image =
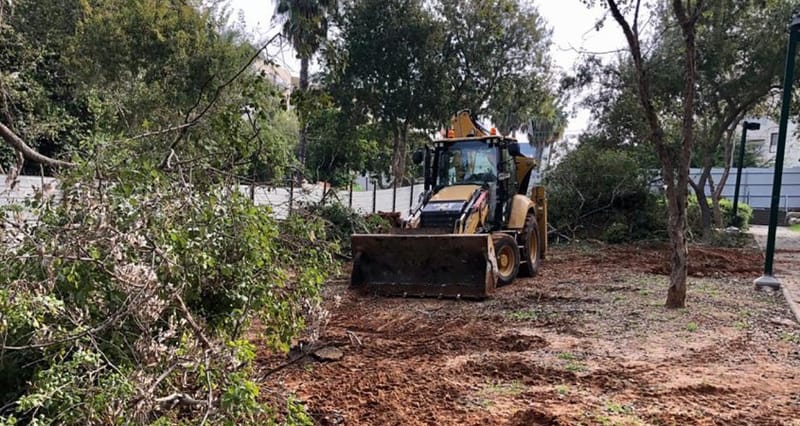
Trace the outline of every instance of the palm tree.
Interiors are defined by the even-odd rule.
[[[284,19],[283,34],[292,44],[301,62],[299,88],[301,92],[305,92],[309,84],[308,70],[310,59],[319,49],[322,42],[326,39],[327,35],[329,18],[337,11],[337,0],[278,0],[275,16]],[[307,143],[306,134],[306,126],[301,116],[301,122],[297,155],[300,165],[304,164]]]

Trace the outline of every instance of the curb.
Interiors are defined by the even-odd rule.
[[[785,299],[788,304],[791,311],[794,315],[796,321],[800,324],[800,306],[794,299],[789,291],[786,286],[782,284],[781,287],[782,292]]]
[[[800,278],[800,276],[796,275],[789,275],[791,276],[782,278],[780,287],[785,300],[796,321],[800,324],[800,306],[791,292],[790,292],[786,283],[791,280],[796,283]],[[748,232],[753,238],[761,251],[766,250],[762,245],[762,241],[750,230]],[[800,288],[800,284],[794,287]],[[797,295],[799,301],[800,299],[800,295]]]

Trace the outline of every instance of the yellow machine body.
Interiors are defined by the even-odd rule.
[[[402,228],[391,234],[360,234],[352,236],[353,262],[351,286],[364,291],[383,295],[485,298],[500,284],[509,283],[522,268],[530,275],[534,274],[546,252],[547,232],[547,203],[544,188],[539,186],[529,187],[530,175],[537,165],[535,160],[521,154],[516,140],[496,134],[481,127],[467,111],[455,115],[447,138],[434,141],[425,153],[426,189],[419,204]]]

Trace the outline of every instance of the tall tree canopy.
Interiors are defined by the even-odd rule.
[[[290,41],[295,50],[300,61],[299,89],[302,95],[307,91],[309,84],[309,67],[310,61],[320,48],[321,44],[326,40],[328,32],[329,22],[336,13],[338,5],[337,0],[278,0],[276,10],[276,17],[284,20],[283,33]],[[307,131],[306,118],[301,114],[301,123],[297,153],[299,163],[304,164],[307,148]]]
[[[535,116],[556,119],[559,115],[558,101],[553,91],[548,53],[550,33],[535,8],[517,0],[495,0],[483,2],[400,0],[354,0],[346,2],[337,25],[340,31],[326,52],[325,81],[336,104],[350,115],[378,123],[389,134],[393,154],[392,169],[396,179],[405,177],[409,132],[414,129],[431,131],[445,125],[452,114],[461,109],[467,109],[494,122],[501,132],[509,132]]]
[[[374,120],[391,135],[393,156],[392,167],[395,179],[405,178],[408,133],[412,128],[430,128],[442,119],[444,76],[449,71],[443,66],[441,50],[442,29],[419,0],[361,0],[346,4],[339,25],[342,33],[327,56],[328,75],[327,80],[331,91],[342,109],[352,115]]]
[[[0,71],[0,121],[23,140],[43,154],[60,157],[75,151],[84,155],[92,148],[88,141],[142,139],[149,143],[135,145],[140,154],[163,159],[172,151],[177,158],[207,154],[222,168],[244,167],[256,151],[262,159],[273,154],[272,164],[282,165],[266,173],[272,175],[280,174],[295,143],[282,135],[296,130],[293,118],[281,109],[276,89],[247,66],[257,51],[238,32],[225,26],[226,16],[218,9],[203,7],[200,1],[108,0],[39,2],[15,1],[15,7],[0,28],[0,56],[4,65]],[[237,148],[224,156],[210,156],[211,152],[223,140]],[[2,148],[0,155],[4,168],[15,162],[12,149]],[[252,123],[241,119],[245,105],[251,113]],[[180,132],[161,131],[179,126]],[[195,120],[203,115],[209,120]],[[231,80],[239,72],[240,78]]]
[[[523,123],[532,116],[544,116],[555,118],[556,112],[555,101],[551,87],[551,71],[549,53],[551,32],[537,10],[528,3],[515,0],[464,1],[454,0],[439,0],[436,4],[437,14],[441,17],[445,35],[443,50],[443,66],[448,70],[444,75],[447,82],[445,97],[448,110],[455,111],[466,108],[477,114],[489,117],[504,132],[509,132]]]
[[[657,159],[668,197],[669,232],[673,250],[673,267],[667,305],[673,307],[685,304],[686,198],[690,185],[698,195],[706,229],[711,227],[711,210],[706,200],[706,188],[710,187],[714,204],[718,202],[724,180],[716,187],[709,172],[721,155],[726,168],[730,163],[734,128],[745,115],[768,96],[780,79],[785,39],[783,25],[764,25],[764,22],[788,22],[792,6],[790,1],[751,2],[734,0],[674,1],[645,8],[645,1],[603,1],[626,37],[630,54],[609,65],[603,65],[595,59],[590,60],[579,76],[600,83],[600,89],[585,101],[593,106],[597,122],[595,130],[603,134],[609,143],[636,148],[646,158]],[[704,171],[697,182],[689,177],[690,165],[699,165]],[[651,19],[643,19],[646,12]]]
[[[712,230],[712,209],[705,197],[710,195],[718,223],[721,219],[718,203],[726,180],[735,141],[736,126],[746,114],[766,110],[758,107],[779,85],[782,74],[785,44],[784,29],[779,25],[763,25],[764,22],[785,22],[791,14],[792,1],[772,1],[762,5],[750,2],[717,0],[707,2],[697,28],[698,62],[698,78],[696,106],[696,123],[697,141],[690,164],[703,170],[696,180],[690,179],[690,185],[697,195],[706,237]],[[637,95],[637,88],[633,66],[628,57],[622,57],[612,63],[603,64],[593,57],[583,65],[582,75],[590,78],[598,88],[582,102],[592,109],[595,120],[593,131],[603,136],[610,144],[636,150],[642,159],[644,166],[656,167],[656,152],[644,150],[641,142],[648,139],[648,129]],[[671,17],[671,10],[663,8],[653,10],[655,30],[659,37],[650,41],[651,54],[646,60],[646,66],[652,81],[652,94],[663,121],[667,139],[676,142],[679,138],[683,79],[681,58],[678,54],[683,43],[683,36]],[[726,169],[720,182],[714,182],[710,173],[713,166]]]

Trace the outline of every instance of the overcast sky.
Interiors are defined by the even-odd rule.
[[[612,21],[608,21],[599,32],[595,30],[595,23],[605,15],[605,10],[598,7],[589,9],[578,0],[533,0],[535,4],[553,32],[552,36],[553,44],[551,50],[551,55],[556,65],[560,70],[568,72],[572,70],[575,63],[580,60],[581,52],[612,52],[626,45],[620,28]],[[234,13],[242,17],[250,33],[258,40],[265,40],[276,31],[272,18],[275,8],[273,0],[229,0]],[[299,73],[299,66],[289,46],[282,49],[274,49],[270,52],[295,75]],[[584,111],[579,111],[578,115],[570,119],[568,132],[578,132],[587,126],[588,114]]]

